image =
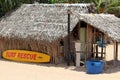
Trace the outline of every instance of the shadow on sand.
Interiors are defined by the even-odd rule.
[[[111,61],[107,61],[107,64],[105,68],[104,73],[109,74],[113,73],[120,72],[120,61],[118,61],[114,62],[112,59]]]
[[[55,64],[49,63],[33,63],[21,62],[13,61],[2,59],[0,60],[2,61],[13,62],[21,64],[35,65],[37,66],[50,67],[62,68],[67,69],[74,71],[81,72],[86,72],[86,70],[85,65],[79,67],[73,66],[75,65],[71,63],[71,65],[69,66],[66,65],[68,64],[64,62],[64,63]],[[120,72],[120,61],[117,61],[115,66],[114,64],[113,66],[114,62],[115,61],[110,60],[112,61],[107,61],[106,64],[107,62],[107,66],[104,68],[103,73],[104,74],[109,74],[113,73]]]

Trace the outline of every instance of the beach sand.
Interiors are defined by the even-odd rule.
[[[87,74],[85,69],[84,67],[80,67],[78,68],[74,66],[68,66],[65,64],[60,64],[56,65],[52,64],[36,64],[16,62],[4,60],[0,60],[0,80],[119,80],[120,78],[120,63],[118,60],[118,66],[114,67],[112,67],[113,62],[110,61],[113,59],[113,45],[108,45],[107,48],[107,52],[106,57],[108,62],[109,60],[109,66],[107,66],[107,69],[100,74]],[[120,44],[119,46],[119,54],[120,52]],[[120,59],[120,53],[119,55],[119,61]]]

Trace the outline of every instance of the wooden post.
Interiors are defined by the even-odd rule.
[[[118,61],[118,42],[116,42],[116,55],[115,60]]]
[[[88,56],[88,48],[89,44],[87,43],[89,43],[88,38],[88,25],[87,23],[86,34],[86,50],[85,61],[87,60]]]
[[[70,16],[71,12],[72,11],[68,10],[68,48],[67,53],[68,51],[67,55],[68,53],[67,58],[68,56],[67,64],[69,67],[70,63],[70,56],[71,52],[70,49],[71,51],[70,46]]]
[[[118,44],[115,40],[114,43],[114,66],[116,66],[116,62],[118,59]]]
[[[115,60],[115,51],[116,53],[115,49],[116,51],[115,40],[114,42],[114,50],[113,54],[114,58],[114,67],[116,65]]]
[[[102,32],[102,42],[101,53],[101,59],[103,59],[103,53],[104,41],[104,34]]]
[[[104,64],[104,70],[108,69],[107,68],[106,57],[106,48],[105,46],[104,56],[104,60],[103,58]]]
[[[93,34],[93,52],[92,55],[94,59],[95,57],[95,44],[96,38],[95,40],[96,36],[96,29],[94,27]]]
[[[96,59],[98,59],[98,45],[96,45]]]

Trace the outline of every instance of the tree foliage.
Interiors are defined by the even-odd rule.
[[[6,13],[14,9],[24,3],[33,3],[33,0],[0,0],[0,16],[2,16]]]
[[[114,1],[114,2],[108,5],[108,7],[107,12],[113,14],[114,14],[120,18],[120,1]]]
[[[95,9],[96,13],[99,13],[107,11],[109,13],[118,14],[116,15],[120,14],[120,0],[0,0],[0,17],[4,15],[6,13],[14,9],[24,3],[34,3],[35,1],[41,3],[48,3],[52,4],[57,3],[94,3],[95,5]]]

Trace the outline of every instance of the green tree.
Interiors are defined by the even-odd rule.
[[[110,0],[109,5],[107,7],[107,12],[113,14],[114,14],[119,17],[120,17],[120,0]]]
[[[94,3],[95,5],[96,14],[97,13],[106,12],[116,14],[114,15],[120,16],[120,0],[0,0],[0,17],[4,15],[6,13],[16,8],[22,4],[25,3],[34,3],[32,2],[36,1],[40,3],[52,3],[50,4],[55,3]]]
[[[6,13],[14,9],[24,3],[33,3],[33,0],[0,0],[0,16],[2,16]]]

